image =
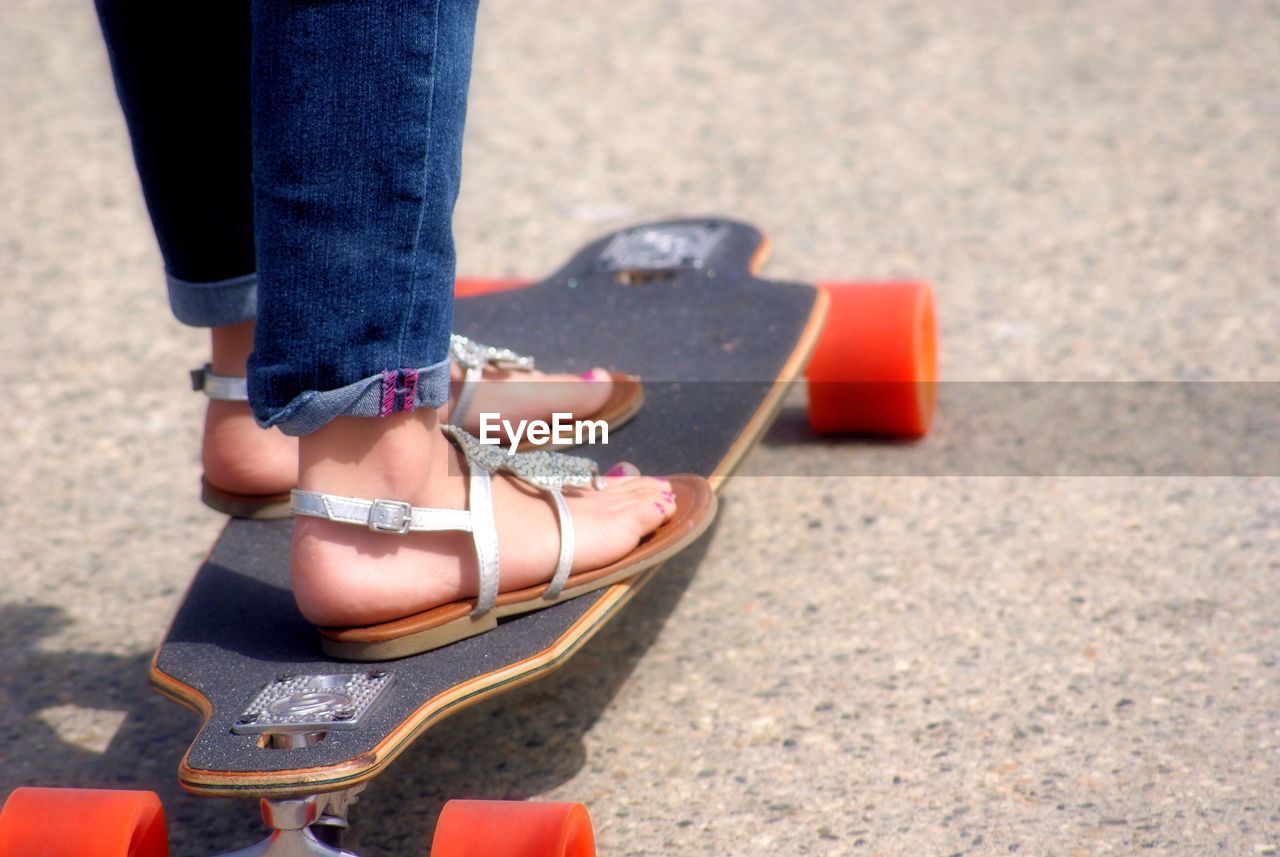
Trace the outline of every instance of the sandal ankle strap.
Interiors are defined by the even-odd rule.
[[[214,373],[210,364],[206,364],[202,367],[191,371],[192,389],[197,392],[202,392],[212,400],[248,402],[247,381],[244,377],[225,376]]]
[[[415,532],[442,531],[472,531],[473,525],[470,511],[415,507],[404,501],[380,499],[370,500],[295,489],[291,493],[291,509],[295,515],[317,517],[335,522],[365,526],[372,532],[399,535]]]

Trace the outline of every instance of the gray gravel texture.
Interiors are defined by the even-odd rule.
[[[365,855],[421,853],[441,800],[453,796],[584,800],[592,810],[602,854],[1276,854],[1280,848],[1280,485],[1274,477],[1044,475],[992,476],[965,467],[966,449],[989,443],[979,399],[951,394],[930,439],[917,446],[805,442],[799,398],[727,493],[716,531],[694,553],[679,560],[561,674],[442,723],[368,790],[357,809],[354,845]],[[465,272],[538,275],[594,235],[628,222],[675,214],[722,212],[761,224],[776,242],[771,272],[791,278],[923,276],[938,287],[944,377],[964,381],[1280,381],[1280,240],[1280,8],[1271,0],[1184,0],[605,3],[601,1],[488,2],[482,13],[457,233]],[[146,664],[192,571],[221,525],[196,499],[199,400],[185,391],[185,370],[206,359],[203,335],[173,323],[91,7],[71,0],[5,0],[0,9],[0,477],[0,640],[6,653],[0,690],[0,792],[32,783],[157,788],[166,800],[176,855],[196,855],[246,845],[261,835],[252,806],[182,794],[173,773],[197,721],[146,688]],[[916,469],[952,449],[947,469]]]

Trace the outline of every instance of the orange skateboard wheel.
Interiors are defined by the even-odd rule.
[[[509,801],[451,800],[444,807],[437,823],[430,853],[432,857],[595,857],[594,838],[588,814],[583,804]]]
[[[919,282],[885,282],[877,283],[822,283],[830,299],[826,324],[807,369],[810,427],[818,434],[855,434],[918,439],[926,434],[935,408],[937,348],[933,293],[928,284]]]
[[[12,791],[0,812],[0,854],[28,857],[168,857],[165,817],[159,797],[148,791],[73,789],[23,787]]]
[[[463,298],[523,288],[534,284],[534,281],[519,279],[510,279],[459,278],[455,282],[454,293],[456,298]]]

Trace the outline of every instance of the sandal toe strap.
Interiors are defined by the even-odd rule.
[[[472,466],[470,478],[470,512],[473,524],[472,533],[478,563],[478,592],[475,606],[471,612],[472,617],[481,615],[493,607],[499,591],[500,575],[498,540],[493,510],[491,475],[483,468]]]
[[[560,550],[557,566],[549,585],[543,597],[548,600],[554,600],[559,596],[570,574],[574,556],[575,542],[575,533],[571,514],[566,501],[560,491],[547,491],[555,503],[560,532]]]
[[[451,411],[451,421],[460,424],[469,411],[478,383],[482,378],[484,369],[489,366],[504,370],[532,372],[535,367],[534,358],[519,354],[509,349],[485,345],[458,334],[452,334],[450,341],[450,356],[466,370],[458,397]]]
[[[442,428],[464,454],[474,474],[483,471],[489,473],[506,472],[549,495],[555,506],[559,526],[560,548],[556,568],[543,597],[551,601],[558,598],[571,572],[575,551],[575,532],[570,510],[562,492],[565,487],[601,488],[597,464],[588,458],[543,451],[513,454],[497,445],[482,443],[464,430],[454,425]],[[473,501],[472,508],[478,511],[478,505]],[[477,606],[478,611],[482,605],[483,599]],[[494,550],[496,556],[496,536]]]

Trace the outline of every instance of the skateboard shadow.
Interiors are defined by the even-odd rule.
[[[182,792],[174,775],[182,753],[199,719],[160,697],[148,684],[149,654],[125,655],[42,649],[40,641],[66,628],[71,621],[55,606],[0,606],[0,645],[4,646],[5,664],[0,683],[0,743],[5,764],[0,767],[0,801],[19,786],[137,789],[157,791],[168,815],[172,855],[207,855],[221,846],[246,845],[257,837],[253,808],[246,803],[200,799]]]
[[[439,811],[448,799],[458,798],[523,800],[540,796],[572,779],[584,766],[586,757],[583,740],[658,636],[694,576],[717,526],[693,546],[664,565],[616,619],[609,623],[562,668],[547,678],[481,703],[433,727],[367,788],[354,812],[352,833],[346,845],[359,853],[422,853],[429,843]]]

